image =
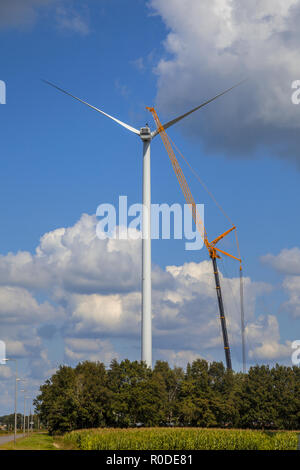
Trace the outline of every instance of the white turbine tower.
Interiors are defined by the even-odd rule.
[[[52,83],[48,81],[42,80],[47,84],[68,95],[93,109],[111,119],[128,130],[140,137],[143,143],[143,204],[142,227],[142,314],[141,323],[142,327],[141,336],[141,360],[145,362],[148,367],[152,367],[152,321],[151,298],[151,199],[150,146],[152,139],[160,132],[157,129],[151,132],[150,128],[147,125],[139,130],[127,124],[84,101]],[[182,115],[164,124],[162,128],[167,129],[176,123],[238,86],[244,82],[239,83],[208,100]]]

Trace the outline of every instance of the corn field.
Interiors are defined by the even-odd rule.
[[[234,430],[209,429],[189,428],[162,428],[116,429],[104,428],[70,432],[64,436],[65,442],[74,445],[76,448],[84,450],[297,450],[298,434],[294,432],[276,431]]]

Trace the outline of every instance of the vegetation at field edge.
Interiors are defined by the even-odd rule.
[[[106,428],[104,429],[96,429],[76,431],[72,431],[64,436],[63,441],[67,444],[72,444],[79,449],[86,450],[297,450],[298,435],[296,432],[282,431],[231,430],[217,429],[181,428],[142,428],[112,429]]]

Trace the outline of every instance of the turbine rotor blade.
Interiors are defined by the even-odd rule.
[[[130,131],[138,135],[140,135],[140,131],[127,124],[108,114],[92,105],[77,97],[73,95],[65,90],[50,82],[46,80],[41,80],[45,83],[68,95],[84,104],[98,112],[102,114],[116,122]]]
[[[181,120],[203,107],[215,100],[225,94],[237,87],[246,81],[247,80],[243,80],[235,85],[210,99],[204,102],[198,106],[189,111],[182,115],[181,115],[174,119],[164,124],[163,125],[163,129],[167,129]],[[156,129],[152,134],[152,138],[156,136],[159,132]]]

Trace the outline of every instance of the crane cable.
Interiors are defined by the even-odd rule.
[[[245,330],[245,323],[244,302],[244,285],[243,276],[242,265],[240,265],[240,298],[241,318],[241,323],[242,343],[242,353],[243,369],[243,373],[246,374],[246,351]]]
[[[222,207],[218,202],[214,196],[207,187],[198,174],[190,164],[176,145],[169,135],[168,136],[168,137],[174,147],[177,151],[178,153],[188,166],[196,178],[197,179],[208,194],[215,204],[219,209],[232,226],[234,226],[233,222],[232,221],[228,215]]]
[[[243,275],[242,262],[240,261],[239,277],[240,283],[240,301],[241,323],[242,349],[242,353],[243,373],[246,373],[246,353],[245,330],[245,322],[244,299],[244,279]],[[207,187],[198,174],[190,164],[184,156],[173,140],[172,140],[168,134],[168,137],[174,147],[178,153],[190,169],[196,178],[200,183],[204,189],[218,208],[225,218],[229,221],[232,226],[234,226],[233,222],[223,208],[218,202],[214,196],[211,192]],[[242,259],[241,256],[239,242],[236,227],[234,231],[235,234],[236,244],[239,258]]]

